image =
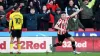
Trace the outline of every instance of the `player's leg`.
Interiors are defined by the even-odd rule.
[[[64,42],[65,36],[63,35],[58,35],[58,43],[54,44],[53,47],[62,46],[63,40]]]
[[[75,39],[72,37],[67,38],[70,40],[72,45],[72,46],[74,52],[76,50]]]
[[[9,38],[11,39],[10,42],[10,52],[12,55],[13,51],[13,45],[14,37]]]
[[[72,37],[67,38],[71,41],[72,46],[74,54],[79,54],[81,53],[76,51],[75,39]]]
[[[17,32],[17,42],[18,46],[17,44],[18,48],[18,52],[16,53],[20,54],[21,47],[20,44],[21,32],[21,30],[17,30],[16,34]]]
[[[18,46],[17,44],[18,48],[18,53],[20,53],[21,46],[20,45],[20,37],[17,37],[17,42]]]
[[[50,49],[53,50],[53,47],[62,46],[62,44],[65,38],[65,35],[58,35],[58,43],[53,44],[55,45],[50,45]]]
[[[15,31],[13,29],[11,33],[10,44],[10,52],[12,55],[13,51],[13,46],[14,44],[13,43],[15,35]]]

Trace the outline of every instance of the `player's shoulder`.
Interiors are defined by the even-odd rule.
[[[11,13],[10,16],[11,17],[15,14]]]
[[[14,12],[10,14],[10,16],[14,16],[15,14],[15,12]]]
[[[18,13],[22,16],[24,15],[20,12]]]
[[[15,14],[14,13],[14,12],[10,14],[11,15]]]
[[[63,21],[62,20],[61,17],[58,21],[59,22]]]

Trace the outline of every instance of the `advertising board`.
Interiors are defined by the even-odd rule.
[[[52,37],[22,37],[21,40],[21,52],[27,53],[28,51],[29,53],[33,52],[31,53],[36,52],[44,52],[49,51],[47,52],[52,52],[49,47],[50,44],[52,44]],[[0,52],[6,53],[10,52],[10,37],[0,37]],[[17,41],[15,40],[14,42],[13,51],[16,52],[17,50]]]
[[[100,51],[100,38],[96,38],[84,37],[80,38],[82,37],[75,37],[76,42],[74,43],[76,43],[76,47],[78,51]],[[55,51],[59,52],[60,51],[69,51],[67,52],[72,51],[73,51],[71,44],[71,42],[69,40],[65,39],[62,46],[57,47],[56,46]],[[55,43],[59,42],[58,41],[57,37],[55,40]]]

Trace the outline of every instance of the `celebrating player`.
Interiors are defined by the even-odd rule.
[[[66,13],[64,12],[61,13],[61,17],[56,24],[54,28],[58,30],[58,40],[59,42],[53,45],[54,46],[50,45],[51,50],[53,47],[62,46],[62,44],[65,38],[69,39],[70,40],[72,44],[73,51],[75,54],[79,54],[81,53],[76,51],[75,40],[69,33],[68,35],[67,29],[66,31],[67,27],[69,18],[73,17],[79,13],[79,12],[83,10],[82,7],[80,10],[76,12],[71,15],[66,17]]]
[[[20,48],[21,50],[20,43],[20,39],[22,30],[23,20],[23,16],[20,12],[20,9],[17,5],[15,8],[14,6],[14,11],[10,16],[9,29],[9,31],[11,34],[10,47],[10,54],[13,54],[12,50],[13,48],[13,42],[15,37],[17,37],[17,40],[18,52],[16,53],[20,54]]]

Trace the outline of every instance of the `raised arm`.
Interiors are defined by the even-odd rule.
[[[92,8],[94,5],[96,0],[93,0],[90,2],[89,3],[87,6],[88,8]]]
[[[83,8],[79,8],[81,9],[77,11],[70,15],[70,17],[74,17],[76,15],[81,11],[83,10]]]

